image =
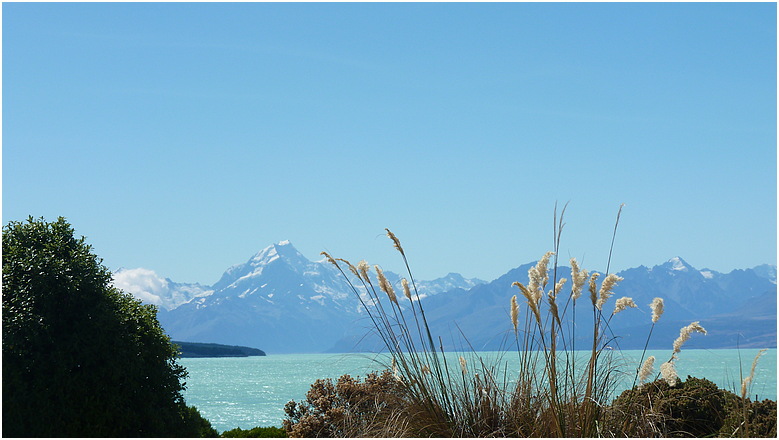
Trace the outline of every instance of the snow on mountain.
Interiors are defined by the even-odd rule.
[[[671,271],[687,271],[691,268],[686,262],[679,257],[674,257],[668,260],[664,266],[670,267]]]
[[[159,315],[160,322],[174,339],[188,341],[227,343],[260,347],[267,353],[323,351],[356,325],[365,327],[368,319],[361,304],[348,282],[336,267],[325,260],[312,262],[297,251],[289,241],[282,241],[263,249],[244,263],[230,267],[212,287],[213,294],[202,296]],[[417,282],[420,295],[435,295],[455,287],[469,288],[482,281],[466,279],[458,274],[450,274],[437,280]],[[354,278],[353,282],[364,302],[370,301],[364,286]],[[399,275],[386,271],[385,276],[401,291]],[[373,286],[379,285],[374,277]],[[353,275],[344,267],[348,276]]]
[[[429,281],[420,281],[418,287],[420,298],[423,298],[456,289],[469,289],[477,285],[483,284],[487,282],[477,278],[467,279],[457,273],[449,273],[446,276]]]
[[[207,296],[214,292],[210,288],[196,284],[184,284],[176,283],[167,278],[163,278],[151,270],[143,268],[129,269],[121,268],[113,274],[113,286],[131,294],[136,298],[147,304],[152,304],[166,310],[171,310],[196,298]]]
[[[664,298],[665,312],[653,331],[649,348],[670,348],[680,328],[698,320],[710,332],[706,338],[698,338],[690,342],[689,348],[720,348],[776,346],[776,284],[750,270],[735,270],[725,275],[711,270],[699,271],[678,256],[662,264],[650,268],[643,266],[622,271],[617,274],[624,278],[614,290],[614,297],[631,297],[639,309],[629,309],[610,321],[609,328],[618,338],[613,343],[624,349],[643,348],[652,323],[649,305],[655,297]],[[509,310],[511,296],[517,295],[522,299],[518,289],[512,285],[515,281],[528,284],[528,271],[536,263],[528,263],[510,271],[494,281],[465,290],[455,290],[427,299],[423,302],[433,337],[441,336],[445,350],[463,350],[471,346],[478,350],[498,350],[506,344],[506,337],[513,338]],[[349,350],[358,340],[366,350],[381,346],[381,341],[356,331],[352,335],[335,343],[330,351],[337,352]],[[576,328],[592,328],[592,304],[585,295],[576,304]],[[570,268],[558,267],[557,277],[570,279]],[[577,334],[577,344],[587,346],[586,331]],[[523,300],[520,315],[529,313]],[[613,298],[603,311],[613,306]],[[567,317],[571,318],[570,308]]]
[[[777,284],[777,269],[776,265],[762,264],[751,269],[759,276],[767,279],[773,283],[773,284]]]
[[[369,346],[372,323],[341,272],[326,260],[311,261],[298,252],[290,242],[282,241],[263,249],[243,263],[230,267],[213,286],[177,284],[147,269],[119,270],[114,277],[114,284],[148,303],[160,305],[158,317],[166,332],[176,340],[218,343],[259,347],[269,353],[348,351],[375,348],[381,342]],[[692,321],[701,321],[713,337],[701,338],[708,347],[748,346],[776,340],[776,309],[764,310],[766,305],[776,303],[776,267],[766,265],[724,274],[710,269],[698,270],[678,256],[660,265],[628,269],[619,273],[624,279],[615,290],[615,297],[631,296],[640,309],[626,311],[611,323],[611,329],[627,338],[619,341],[623,349],[631,347],[633,335],[646,335],[650,323],[648,305],[656,296],[664,298],[666,312],[654,332],[651,346],[662,347],[669,345],[678,334],[678,329]],[[460,329],[477,349],[495,349],[509,332],[508,308],[510,297],[518,293],[513,281],[527,282],[527,270],[536,263],[527,263],[488,283],[451,273],[432,281],[416,281],[432,330],[444,338],[444,345],[451,349]],[[584,300],[577,302],[577,326],[587,328],[592,305]],[[386,277],[395,288],[401,307],[408,307],[408,301],[401,293],[400,275],[385,270]],[[343,267],[364,302],[371,301],[361,282]],[[559,267],[557,276],[569,278],[569,268]],[[376,287],[375,272],[371,265],[372,281]]]

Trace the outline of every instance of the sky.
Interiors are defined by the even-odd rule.
[[[451,272],[491,280],[552,250],[554,216],[567,202],[559,257],[565,261],[574,256],[588,269],[605,271],[618,208],[623,204],[610,267],[612,272],[641,265],[654,266],[678,255],[693,266],[725,272],[777,261],[776,3],[389,3],[296,3],[2,3],[2,222],[64,216],[111,269],[144,267],[177,282],[214,284],[229,266],[243,263],[269,244],[288,239],[307,259],[318,260],[320,251],[400,272],[404,266],[383,229],[389,227],[401,240],[416,278],[433,279]]]

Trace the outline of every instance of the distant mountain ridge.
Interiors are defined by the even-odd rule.
[[[621,312],[611,321],[610,329],[617,338],[612,345],[625,349],[642,349],[651,326],[649,303],[656,297],[664,298],[665,312],[653,330],[649,348],[670,348],[680,329],[693,321],[699,321],[709,331],[707,336],[690,340],[686,346],[692,348],[776,347],[776,278],[767,278],[752,269],[736,270],[726,274],[704,269],[699,271],[679,257],[675,257],[662,264],[651,267],[642,266],[617,272],[623,279],[614,290],[614,297],[604,308],[604,313],[611,313],[606,308],[613,308],[615,299],[624,296],[631,297],[639,307]],[[527,271],[536,263],[529,263],[511,271],[494,281],[465,291],[452,292],[432,298],[425,304],[431,326],[438,334],[447,335],[452,333],[453,322],[457,322],[457,332],[461,330],[476,349],[491,350],[500,348],[509,329],[509,298],[520,291],[510,285],[515,281],[528,283]],[[578,328],[592,328],[592,304],[587,298],[576,303]],[[558,268],[558,278],[570,278],[570,268],[563,266]],[[455,342],[449,348],[459,348]]]
[[[145,301],[160,306],[158,318],[172,339],[259,347],[268,353],[339,352],[380,349],[380,345],[371,334],[371,324],[360,303],[340,272],[325,260],[313,262],[304,257],[286,240],[264,248],[244,263],[230,267],[213,286],[175,283],[149,271],[142,273],[124,269],[115,273],[115,284]],[[655,296],[664,297],[667,311],[654,330],[650,347],[670,345],[681,327],[692,321],[700,321],[709,331],[709,336],[695,339],[706,348],[776,346],[776,266],[768,265],[723,274],[709,269],[696,270],[678,256],[660,265],[628,269],[617,273],[625,279],[615,288],[615,297],[631,296],[641,309],[627,310],[613,320],[612,329],[624,339],[616,341],[622,348],[630,348],[639,340],[642,349],[648,329],[648,305]],[[443,338],[447,347],[456,348],[459,331],[463,332],[476,349],[498,349],[511,326],[508,320],[509,299],[519,291],[511,285],[514,281],[527,282],[527,272],[533,262],[519,267],[489,283],[452,273],[433,281],[418,281],[417,285],[432,329]],[[586,301],[580,301],[576,307],[584,309],[577,317],[577,326],[586,326]],[[384,272],[389,281],[401,292],[399,274]],[[569,268],[560,266],[557,277],[570,278]],[[401,305],[408,301],[400,295]]]

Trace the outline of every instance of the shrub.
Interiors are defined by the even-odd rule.
[[[777,438],[777,402],[768,399],[757,402],[753,402],[749,399],[744,399],[737,397],[727,401],[728,415],[718,433],[720,437],[752,437]]]
[[[385,423],[404,410],[404,394],[402,385],[388,370],[379,374],[370,372],[363,382],[348,375],[341,376],[335,383],[330,379],[320,379],[315,382],[307,393],[305,402],[290,401],[285,407],[286,418],[282,423],[289,437],[346,437],[353,436],[364,437],[368,436],[391,437],[401,436],[399,432],[387,432],[394,425]]]
[[[223,432],[220,437],[229,438],[287,438],[286,430],[276,427],[256,427],[248,430],[244,430],[240,428],[237,428]]]
[[[610,421],[618,420],[622,422],[621,426],[612,424],[613,433],[618,436],[639,433],[643,436],[684,437],[703,437],[716,435],[722,426],[728,414],[728,401],[738,398],[735,394],[719,388],[711,381],[688,376],[687,380],[672,386],[662,379],[626,390],[617,397],[612,404],[611,411],[615,417]],[[623,415],[629,415],[629,423],[624,423]]]
[[[688,376],[687,380],[670,385],[663,379],[626,390],[617,397],[609,409],[609,417],[605,418],[611,435],[618,436],[667,437],[776,437],[777,414],[775,401],[752,402],[726,390],[720,389],[711,381]]]
[[[214,438],[219,436],[218,432],[212,427],[211,423],[200,414],[196,407],[192,406],[188,406],[184,414],[184,429],[178,434],[182,437],[209,438]]]
[[[147,436],[158,437],[189,436],[209,430],[197,411],[186,407],[182,394],[186,372],[177,362],[177,353],[156,318],[156,307],[147,306],[111,286],[111,273],[92,252],[84,238],[76,239],[72,227],[62,218],[50,223],[30,217],[26,222],[11,222],[2,229],[2,305],[3,435],[13,437],[118,437]]]

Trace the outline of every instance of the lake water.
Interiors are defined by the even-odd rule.
[[[187,389],[184,394],[188,404],[196,406],[204,417],[220,432],[238,427],[248,429],[258,426],[280,426],[284,416],[283,406],[290,400],[302,401],[314,380],[322,378],[336,378],[344,374],[363,377],[369,372],[383,369],[374,355],[362,354],[292,354],[241,358],[184,358],[179,362],[188,369]],[[739,353],[744,376],[748,375],[757,349],[728,350],[682,350],[676,363],[677,373],[683,379],[688,375],[707,378],[723,388],[740,394]],[[750,394],[752,398],[777,400],[777,350],[772,348],[759,360]],[[635,370],[641,356],[641,350],[626,350],[619,353],[628,369]],[[649,350],[646,354],[656,356],[655,371],[659,371],[659,365],[670,357],[670,350]],[[517,356],[510,353],[503,358],[510,364]],[[487,358],[495,358],[496,352],[477,353]],[[634,378],[631,374],[624,388],[628,388]],[[454,365],[458,365],[455,356]]]

